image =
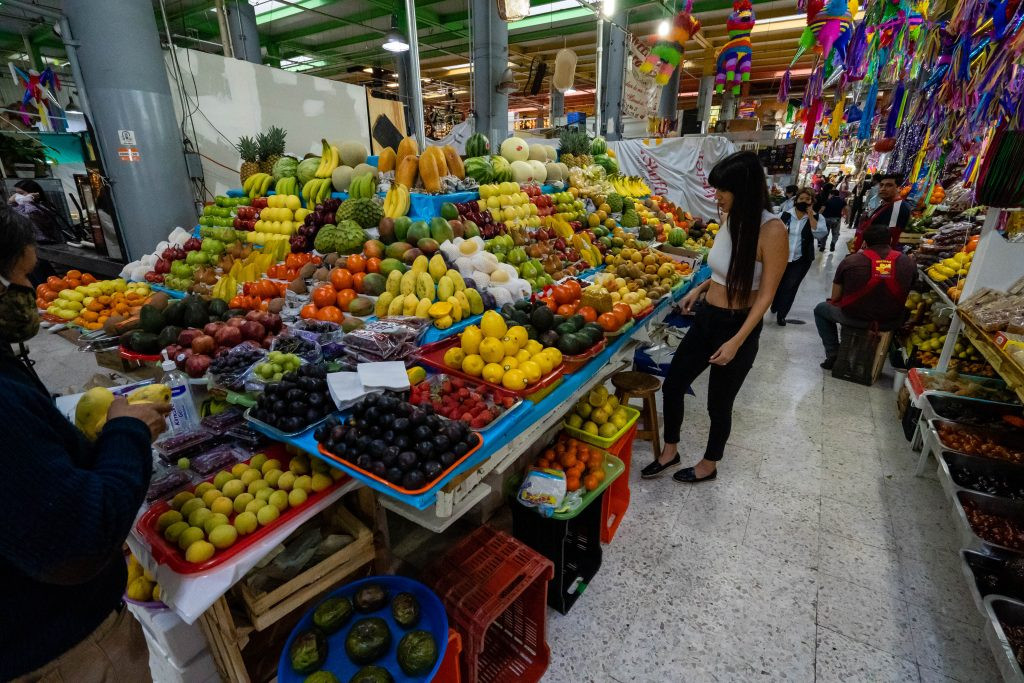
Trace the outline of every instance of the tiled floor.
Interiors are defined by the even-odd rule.
[[[923,479],[912,476],[917,457],[901,433],[889,373],[871,388],[836,380],[818,368],[823,354],[813,323],[812,307],[826,296],[840,254],[825,253],[805,279],[791,317],[808,323],[780,328],[767,316],[758,359],[737,400],[732,437],[717,480],[694,487],[675,483],[668,474],[657,480],[640,480],[639,471],[652,457],[649,444],[637,442],[633,451],[630,507],[612,543],[605,547],[602,569],[566,617],[549,609],[550,666],[545,683],[737,681],[996,681],[1000,679],[983,637],[982,621],[968,595],[957,552],[959,546],[948,501],[933,473]],[[697,398],[687,397],[683,434],[684,462],[699,459],[707,433],[706,374],[695,387]]]

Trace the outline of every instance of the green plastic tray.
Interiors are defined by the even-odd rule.
[[[624,471],[624,465],[622,461],[615,456],[605,452],[603,457],[605,458],[604,465],[605,477],[597,488],[586,493],[582,499],[582,504],[573,510],[561,513],[556,512],[552,515],[552,519],[564,521],[573,519],[577,516],[609,487],[612,482]]]
[[[583,430],[569,426],[565,420],[562,425],[565,432],[574,438],[584,442],[601,448],[608,449],[624,435],[627,433],[640,416],[640,410],[627,405],[623,405],[629,417],[624,427],[610,437],[602,437],[584,432]]]

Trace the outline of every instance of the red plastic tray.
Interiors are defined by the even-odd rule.
[[[481,447],[483,443],[483,437],[477,432],[473,432],[477,437],[477,445],[471,449],[434,479],[423,487],[416,490],[410,490],[396,485],[335,455],[318,443],[319,452],[343,469],[349,469],[374,480],[395,491],[403,494],[412,496],[419,495],[428,491]]]
[[[570,374],[574,373],[584,366],[594,357],[600,353],[605,349],[606,345],[605,339],[602,338],[588,350],[580,354],[574,355],[563,355],[564,374]]]
[[[520,391],[511,390],[506,388],[483,380],[446,365],[443,360],[445,352],[450,348],[460,343],[458,335],[420,347],[420,360],[441,372],[461,377],[474,382],[479,382],[491,388],[496,388],[508,394],[524,399],[552,385],[562,378],[564,371],[564,361],[538,380],[538,382]]]
[[[154,559],[161,564],[165,564],[179,574],[194,574],[210,570],[229,558],[257,543],[280,522],[288,521],[305,508],[326,496],[346,482],[346,477],[333,482],[331,486],[321,492],[311,493],[303,505],[286,510],[270,526],[260,526],[252,533],[242,537],[227,549],[216,551],[213,557],[203,563],[189,563],[184,558],[184,552],[175,544],[170,544],[156,528],[156,522],[159,515],[171,508],[167,500],[156,501],[140,518],[136,524],[136,528],[145,540],[149,542]],[[274,444],[262,451],[268,457],[280,460],[285,471],[292,458],[281,444]],[[183,490],[194,491],[198,483]],[[204,480],[212,483],[216,474]],[[228,518],[233,522],[235,513]]]
[[[132,351],[124,347],[119,345],[118,349],[120,357],[125,360],[144,362],[159,362],[162,360],[162,356],[158,354],[143,354]]]
[[[653,302],[650,306],[644,309],[638,314],[633,316],[633,320],[639,321],[645,318],[653,312],[654,308]]]

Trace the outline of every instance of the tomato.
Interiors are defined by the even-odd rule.
[[[556,310],[557,314],[567,317],[572,316],[576,311],[575,307],[572,303],[567,303],[558,306]]]
[[[621,326],[627,323],[632,317],[632,311],[627,303],[620,303],[613,304],[612,311],[618,322],[618,326]],[[600,318],[599,316],[598,322],[600,322]]]
[[[72,270],[68,270],[65,276],[65,279],[72,279],[79,280],[82,278],[82,274],[79,270],[73,269]]]
[[[317,308],[313,303],[304,305],[300,311],[300,318],[305,319],[315,319],[317,314]]]
[[[343,311],[348,311],[350,302],[355,299],[357,295],[356,291],[352,289],[344,289],[337,293],[336,304]]]
[[[366,260],[366,273],[380,273],[380,267],[381,259],[375,257],[371,257]]]
[[[228,306],[232,309],[241,309],[246,307],[245,305],[246,301],[244,296],[240,295],[235,295],[229,302]]]
[[[330,281],[335,290],[341,291],[352,287],[352,275],[350,271],[344,268],[333,268],[330,273]]]
[[[66,283],[62,279],[55,276],[48,276],[46,285],[51,289],[58,292],[66,288]]]
[[[363,282],[367,273],[362,272],[358,272],[353,275],[353,279],[352,288],[357,292],[361,293],[363,290]]]
[[[346,268],[353,273],[363,273],[366,269],[366,260],[361,254],[352,254],[347,257],[345,265]]]
[[[577,280],[571,279],[566,282],[564,286],[572,291],[572,299],[579,299],[582,293],[582,289],[580,284]]]
[[[582,306],[577,311],[583,318],[586,323],[595,322],[597,318],[597,314],[595,309],[590,306]]]
[[[94,283],[97,281],[96,277],[90,273],[84,273],[81,278],[83,285],[86,285]]]
[[[555,301],[553,297],[542,297],[538,299],[538,300],[545,304],[553,314],[557,311],[558,306]]]
[[[37,297],[41,297],[49,290],[48,286],[44,283],[37,285],[35,290]]]
[[[604,313],[597,317],[596,322],[606,332],[613,332],[619,329],[621,326],[617,317],[612,313]]]
[[[328,306],[318,310],[316,313],[316,319],[323,321],[334,322],[339,324],[343,322],[344,316],[341,310],[334,306]]]
[[[311,296],[311,301],[318,309],[323,307],[332,306],[336,303],[337,297],[337,293],[331,285],[324,284],[313,289]]]
[[[564,285],[556,285],[553,289],[555,302],[560,305],[568,304],[574,300],[573,291],[572,289]]]
[[[290,253],[286,258],[284,263],[286,268],[291,269],[301,268],[305,264],[306,260],[303,254]]]

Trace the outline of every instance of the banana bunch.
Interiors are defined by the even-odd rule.
[[[323,178],[330,179],[333,172],[340,164],[339,150],[322,138],[322,151],[320,163],[315,173],[315,178]]]
[[[385,217],[395,218],[407,215],[411,205],[410,193],[408,187],[400,183],[393,183],[385,196],[383,207]]]
[[[265,173],[257,173],[248,177],[243,184],[243,191],[250,199],[258,197],[265,196],[273,184],[273,177]]]
[[[307,206],[319,203],[324,201],[330,197],[333,187],[330,177],[325,178],[316,178],[309,181],[303,186],[301,194]]]
[[[651,191],[644,180],[637,176],[630,176],[614,175],[609,178],[616,192],[624,196],[635,197],[650,195]]]
[[[296,177],[283,177],[276,183],[275,190],[278,195],[298,195],[298,181]]]

